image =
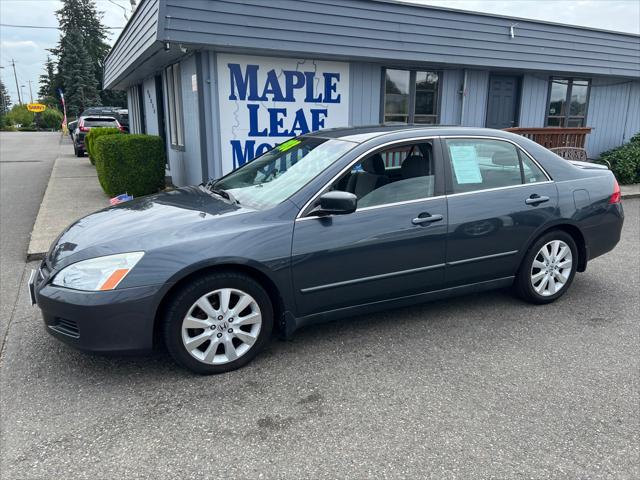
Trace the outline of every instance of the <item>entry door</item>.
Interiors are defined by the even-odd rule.
[[[442,164],[439,158],[433,160],[434,145],[421,143],[408,154],[403,147],[394,152],[385,151],[375,154],[352,168],[350,173],[334,183],[334,190],[349,190],[349,186],[365,180],[362,187],[350,190],[357,194],[359,207],[354,213],[324,217],[306,217],[297,220],[294,229],[292,252],[293,281],[298,312],[301,316],[439,289],[444,281],[445,241],[447,230],[447,215],[446,200],[442,194],[443,186],[439,180],[443,175]]]
[[[517,126],[517,122],[519,91],[520,80],[518,76],[491,75],[490,80],[487,113],[486,128],[503,129]]]

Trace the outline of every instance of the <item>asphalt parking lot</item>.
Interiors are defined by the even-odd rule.
[[[569,293],[553,305],[536,307],[522,303],[504,291],[468,296],[305,329],[288,342],[276,341],[245,369],[216,377],[197,377],[175,366],[164,352],[147,357],[104,357],[84,354],[66,347],[45,333],[37,309],[29,306],[26,288],[20,291],[1,357],[2,479],[237,478],[501,478],[640,478],[640,311],[640,200],[627,200],[623,240],[615,251],[590,263],[588,272],[578,275]]]

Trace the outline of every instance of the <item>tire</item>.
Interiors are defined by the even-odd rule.
[[[537,239],[527,252],[522,262],[514,285],[517,295],[525,301],[535,304],[545,304],[553,302],[566,293],[570,286],[575,276],[578,263],[578,252],[574,239],[566,232],[559,230],[553,230],[543,235]]]
[[[75,148],[75,153],[77,157],[84,157],[84,151],[83,149]]]
[[[250,362],[269,341],[273,327],[273,307],[269,296],[259,283],[250,277],[239,273],[228,272],[203,275],[181,288],[170,300],[165,310],[163,320],[163,335],[167,349],[176,362],[183,367],[200,374],[219,374],[240,368]]]

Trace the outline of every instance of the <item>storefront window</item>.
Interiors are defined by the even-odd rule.
[[[409,113],[410,77],[410,72],[403,70],[387,70],[385,76],[385,122],[408,122]]]
[[[585,122],[587,109],[589,90],[589,81],[569,78],[553,78],[551,81],[546,125],[550,127],[581,127],[585,126]]]
[[[388,122],[435,124],[438,120],[438,96],[439,74],[434,72],[407,70],[385,69],[385,76],[384,108],[383,121]]]

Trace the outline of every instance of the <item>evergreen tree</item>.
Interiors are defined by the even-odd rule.
[[[102,23],[103,13],[98,11],[94,0],[62,0],[63,6],[55,12],[60,25],[61,36],[57,47],[49,50],[58,58],[58,71],[54,78],[53,95],[58,96],[57,88],[62,88],[66,93],[70,87],[74,91],[74,86],[68,85],[66,79],[71,76],[77,76],[72,72],[66,71],[65,66],[73,65],[67,57],[77,57],[77,51],[67,54],[66,50],[70,43],[65,41],[71,34],[74,38],[78,35],[83,39],[84,48],[89,60],[89,69],[95,80],[94,84],[95,90],[100,93],[98,98],[94,97],[85,90],[85,98],[95,98],[99,100],[84,106],[94,106],[102,104],[117,106],[127,106],[126,93],[102,89],[104,60],[111,49],[106,42],[107,30]]]
[[[10,110],[11,100],[6,88],[2,80],[0,78],[0,117],[4,117],[9,110]]]
[[[57,91],[60,86],[60,78],[56,71],[56,65],[48,55],[44,66],[45,70],[45,74],[40,75],[39,80],[40,88],[39,86],[38,94],[39,100],[48,105],[56,106],[59,104],[58,91]]]
[[[94,76],[99,87],[101,86],[103,65],[104,59],[111,48],[106,42],[107,30],[102,24],[102,12],[98,12],[94,0],[64,0],[61,8],[55,12],[60,27],[61,37],[57,47],[49,50],[61,60],[64,53],[64,39],[71,33],[79,34],[84,39],[84,47],[90,59]]]
[[[78,116],[86,108],[93,106],[100,105],[100,100],[97,88],[92,61],[85,47],[83,38],[79,31],[71,30],[64,38],[61,45],[61,53],[59,66],[64,86],[67,110],[68,116]]]

